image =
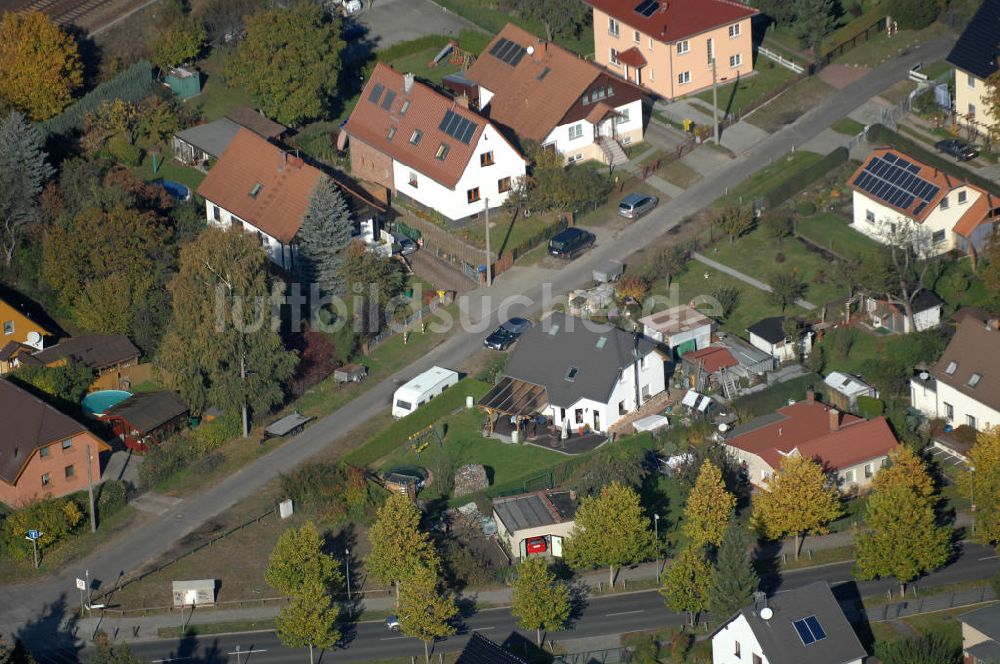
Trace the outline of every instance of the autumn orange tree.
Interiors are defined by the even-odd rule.
[[[35,121],[45,120],[60,113],[72,100],[72,95],[83,83],[83,68],[76,41],[45,15],[37,11],[17,13],[7,11],[0,18],[0,95]]]

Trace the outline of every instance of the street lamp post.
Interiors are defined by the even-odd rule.
[[[657,584],[659,584],[660,568],[661,570],[660,561],[660,544],[658,536],[658,523],[660,519],[660,514],[654,514],[654,535],[656,543],[657,558],[656,567],[656,576]]]
[[[976,510],[974,492],[974,478],[975,466],[969,466],[970,480],[970,506],[972,514],[972,531],[974,535],[976,531],[976,517],[975,512]]]
[[[346,547],[345,552],[346,556],[345,560],[346,572],[346,578],[348,599],[350,602],[352,593],[351,592],[351,582],[349,562],[350,562],[350,549]]]

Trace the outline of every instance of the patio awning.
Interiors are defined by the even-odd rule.
[[[545,387],[509,377],[503,377],[489,392],[480,399],[479,406],[485,410],[521,418],[528,418],[537,415],[548,403],[547,395]]]
[[[636,432],[653,431],[669,425],[669,419],[660,415],[651,415],[639,419],[632,423]]]

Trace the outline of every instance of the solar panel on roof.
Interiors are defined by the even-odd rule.
[[[396,94],[393,90],[387,91],[383,100],[380,106],[385,110],[390,110],[392,102],[395,98]]]
[[[468,145],[476,130],[476,124],[472,121],[459,115],[452,110],[447,110],[439,126],[439,129],[459,141]]]
[[[918,174],[920,170],[919,166],[915,164],[910,164],[907,168],[911,173]]]
[[[505,38],[502,38],[490,49],[489,54],[510,65],[516,67],[527,51],[519,45]]]
[[[918,214],[925,208],[927,203],[939,194],[941,188],[918,176],[919,166],[893,154],[887,154],[883,157],[873,157],[859,176],[855,179],[854,184],[858,188],[887,203],[900,209],[908,209],[917,198],[923,202],[913,214]]]
[[[914,212],[914,216],[919,215],[926,206],[927,204],[926,202],[922,202],[915,208]]]
[[[372,103],[377,104],[385,88],[383,84],[376,84],[373,88],[369,96],[368,100]]]
[[[886,161],[890,163],[895,163],[898,159],[897,155],[890,153],[888,153],[882,158]]]
[[[811,615],[805,618],[793,621],[793,625],[797,632],[803,644],[807,646],[815,642],[827,638],[826,634],[815,615]]]
[[[801,620],[793,621],[793,624],[801,640],[804,645],[809,645],[815,642],[815,638],[812,636],[811,632],[805,622]]]
[[[820,640],[826,638],[826,634],[818,620],[815,616],[809,616],[804,620],[817,640]]]
[[[656,0],[644,0],[639,5],[635,7],[635,11],[645,17],[649,17],[659,9],[659,2]]]

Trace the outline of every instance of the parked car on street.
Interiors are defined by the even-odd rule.
[[[523,332],[532,326],[531,321],[518,317],[513,317],[501,325],[488,336],[484,341],[484,345],[488,348],[500,351],[505,350],[511,346],[520,336]]]
[[[395,251],[405,257],[414,253],[418,250],[418,244],[408,236],[398,233],[393,233],[393,239],[394,245],[398,245],[398,250]]]
[[[550,239],[548,246],[548,251],[550,255],[562,258],[572,258],[580,252],[594,244],[596,237],[594,234],[576,227],[568,227]]]
[[[397,616],[393,615],[388,615],[385,620],[385,625],[388,630],[393,631],[398,631],[400,628],[400,624]]]
[[[934,145],[939,152],[943,152],[953,157],[959,161],[966,161],[976,158],[979,154],[978,150],[966,143],[955,139],[943,139]]]
[[[658,204],[658,197],[650,195],[635,192],[629,194],[622,199],[619,205],[619,214],[623,217],[634,220],[639,218],[656,207]]]

